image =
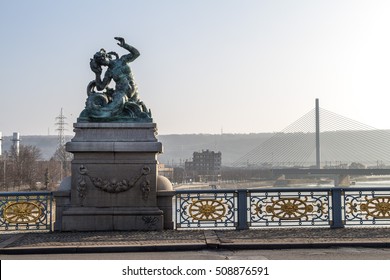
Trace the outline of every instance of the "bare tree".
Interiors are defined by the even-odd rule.
[[[69,176],[70,172],[70,163],[72,159],[72,154],[68,152],[65,150],[65,146],[62,145],[58,147],[51,160],[57,161],[60,162],[61,166],[60,175],[60,179],[61,181],[64,177]]]
[[[31,188],[35,188],[36,182],[39,181],[39,177],[38,162],[41,158],[41,153],[40,149],[35,146],[27,146],[21,145],[19,149],[19,153],[12,147],[8,156],[7,161],[11,163],[8,167],[7,174],[8,183],[10,183],[14,188],[18,186],[18,189],[27,187]]]

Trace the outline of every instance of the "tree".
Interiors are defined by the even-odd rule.
[[[47,167],[44,174],[44,180],[45,188],[47,191],[50,181],[50,177],[49,170]]]
[[[53,156],[51,160],[57,161],[61,163],[60,178],[61,181],[64,177],[69,176],[70,172],[70,163],[72,159],[72,154],[68,152],[65,150],[65,146],[61,145],[57,148],[57,149]]]
[[[367,167],[361,163],[356,162],[352,162],[349,167],[351,169],[364,169]]]
[[[37,181],[40,181],[39,178],[38,162],[41,157],[41,153],[40,149],[35,146],[28,146],[20,145],[18,153],[15,148],[11,148],[9,155],[7,160],[11,163],[7,176],[10,180],[11,184],[15,187],[22,187],[27,186],[31,188],[35,187]]]

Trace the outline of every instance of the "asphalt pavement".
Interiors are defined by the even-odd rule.
[[[352,227],[339,229],[321,228],[276,228],[241,230],[175,230],[153,231],[125,231],[103,232],[0,232],[0,255],[17,254],[45,254],[90,253],[139,252],[170,251],[183,251],[213,249],[218,250],[282,249],[313,248],[351,247],[390,248],[390,228],[378,227]]]

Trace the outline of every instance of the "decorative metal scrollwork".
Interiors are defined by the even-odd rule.
[[[346,225],[388,225],[390,218],[390,197],[385,190],[380,190],[360,191],[350,190],[344,192],[344,202],[345,208],[344,217]]]
[[[220,201],[222,200],[208,199],[200,199],[202,200],[197,200],[193,201],[189,207],[189,213],[192,218],[192,219],[196,220],[205,221],[213,221],[220,220],[225,216],[226,212],[226,210],[224,204]]]
[[[266,208],[267,213],[272,213],[273,219],[275,218],[287,220],[302,219],[308,220],[308,212],[313,212],[313,206],[307,204],[307,198],[300,199],[298,198],[284,198],[273,201],[272,205],[268,205]]]
[[[37,222],[42,215],[43,211],[42,212],[42,208],[39,204],[32,202],[13,202],[4,207],[3,213],[3,217],[5,221],[11,224],[28,224]]]
[[[227,228],[233,228],[237,226],[238,213],[237,192],[222,192],[210,193],[194,192],[192,193],[180,193],[176,194],[176,224],[177,228],[216,228],[220,227]]]
[[[48,192],[33,192],[29,193],[0,193],[0,231],[5,230],[50,230],[52,227],[52,193]]]
[[[367,213],[365,215],[380,219],[389,218],[390,218],[390,197],[376,197],[370,199],[366,198],[367,203],[362,203],[360,206],[360,210]]]
[[[279,192],[254,192],[249,192],[250,207],[247,212],[250,212],[250,227],[267,226],[280,226],[284,225],[293,226],[310,226],[317,225],[322,226],[330,224],[329,213],[330,208],[329,203],[330,198],[328,192],[320,191],[316,192],[308,191],[297,191],[291,192],[287,191]]]

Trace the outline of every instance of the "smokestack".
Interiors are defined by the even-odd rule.
[[[20,134],[17,132],[15,132],[14,131],[12,140],[13,144],[13,148],[16,153],[17,156],[19,156],[19,152],[20,150],[19,146],[20,138]]]

